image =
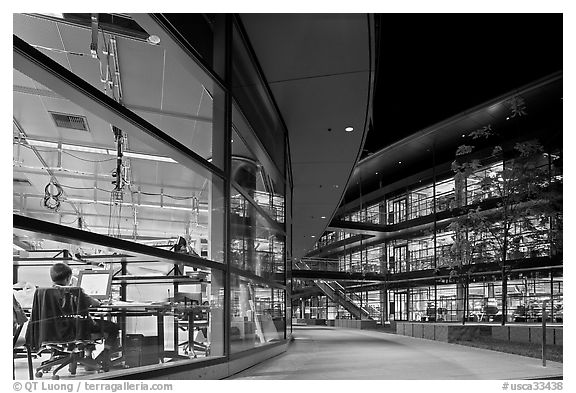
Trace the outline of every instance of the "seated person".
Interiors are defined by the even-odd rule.
[[[114,349],[118,348],[118,334],[119,330],[118,325],[111,321],[100,319],[95,320],[91,319],[91,333],[94,338],[104,338],[104,359],[109,362],[110,351]],[[63,286],[71,286],[70,284],[72,280],[72,270],[67,264],[59,262],[54,264],[50,270],[51,279],[54,287]],[[100,306],[100,301],[89,296],[82,289],[80,292],[81,299],[79,299],[81,305],[86,305],[89,307],[96,307]],[[87,356],[91,357],[92,348],[86,348]]]

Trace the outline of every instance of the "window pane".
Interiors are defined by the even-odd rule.
[[[285,338],[285,291],[269,287],[265,285],[254,283],[240,276],[232,275],[231,280],[231,325],[230,336],[231,352],[237,352],[280,340]]]
[[[180,262],[79,241],[72,242],[60,236],[47,237],[39,233],[14,229],[14,242],[19,245],[14,254],[14,267],[13,271],[14,295],[25,310],[32,309],[34,294],[37,288],[51,287],[50,268],[54,262],[66,263],[72,270],[72,286],[79,285],[89,294],[107,302],[98,307],[90,307],[90,315],[94,322],[104,318],[114,323],[119,332],[117,345],[122,348],[122,353],[113,351],[111,371],[168,362],[197,359],[223,355],[224,330],[223,326],[224,276],[222,271],[208,268],[185,266]],[[106,279],[88,288],[80,276],[101,271],[112,271],[113,276],[105,275],[100,277],[112,278],[109,293]],[[99,372],[79,365],[76,377],[82,378]],[[36,367],[50,356],[48,352],[33,361]],[[96,343],[95,356],[103,349],[101,340]],[[58,374],[70,377],[67,367]]]
[[[236,189],[232,188],[231,193],[232,197],[231,202],[231,265],[270,280],[274,280],[284,284],[285,235],[274,228]]]
[[[73,73],[126,107],[203,158],[212,161],[214,143],[222,138],[213,138],[215,113],[222,113],[215,108],[214,97],[223,97],[222,92],[215,86],[205,86],[199,81],[205,79],[191,74],[162,44],[152,45],[146,41],[147,34],[131,19],[125,18],[135,30],[124,35],[114,34],[114,27],[120,27],[123,19],[119,17],[107,21],[107,14],[98,14],[103,21],[95,41],[93,39],[90,24],[82,22],[91,14],[77,14],[73,17],[67,15],[67,21],[35,15],[14,14],[14,34]],[[24,81],[15,79],[15,96],[24,95],[49,96],[56,106],[59,97],[40,84],[29,85]],[[82,114],[72,108],[62,108],[61,112],[71,115]],[[221,165],[221,160],[214,160],[215,165]]]
[[[157,247],[184,252],[223,262],[223,219],[224,215],[223,180],[192,160],[183,165],[171,157],[157,153],[167,149],[159,143],[151,145],[142,142],[139,135],[119,130],[103,119],[61,97],[53,98],[36,94],[23,94],[14,92],[13,152],[14,156],[13,177],[19,181],[13,190],[13,210],[20,214],[92,232],[125,239]],[[14,82],[39,87],[40,83],[14,70]],[[63,117],[59,119],[69,128],[58,127],[51,113],[76,113],[78,118]],[[78,130],[78,124],[84,125],[86,130]]]

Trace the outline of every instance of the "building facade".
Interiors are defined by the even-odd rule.
[[[562,75],[555,74],[461,114],[361,161],[357,167],[345,199],[327,230],[294,273],[301,280],[295,288],[295,318],[334,318],[373,319],[381,323],[392,321],[495,322],[540,322],[545,303],[549,321],[563,322],[562,217]],[[342,302],[317,284],[316,293],[309,288],[320,278],[347,300]],[[358,312],[347,306],[349,300],[364,310]],[[418,159],[423,165],[409,166]]]

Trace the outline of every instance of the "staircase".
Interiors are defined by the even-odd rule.
[[[324,294],[334,302],[342,306],[352,315],[357,319],[373,319],[370,312],[364,308],[359,306],[345,291],[345,289],[336,281],[329,281],[317,279],[313,282]],[[311,270],[307,263],[300,261],[295,261],[295,266],[300,269]]]

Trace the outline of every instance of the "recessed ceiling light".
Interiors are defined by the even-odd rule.
[[[321,216],[321,219],[326,219],[326,216]]]
[[[156,35],[151,35],[147,38],[147,42],[153,45],[156,45],[160,43],[160,38]]]
[[[403,161],[398,161],[398,164],[401,164],[402,162]]]
[[[312,239],[313,238],[317,237],[315,235],[311,235]]]
[[[378,172],[374,173],[377,175],[378,175]]]
[[[465,137],[465,134],[462,134],[462,137]]]
[[[347,132],[351,132],[355,129],[353,127],[349,126],[345,128],[345,131]]]
[[[506,120],[509,120],[509,117],[506,117]]]

